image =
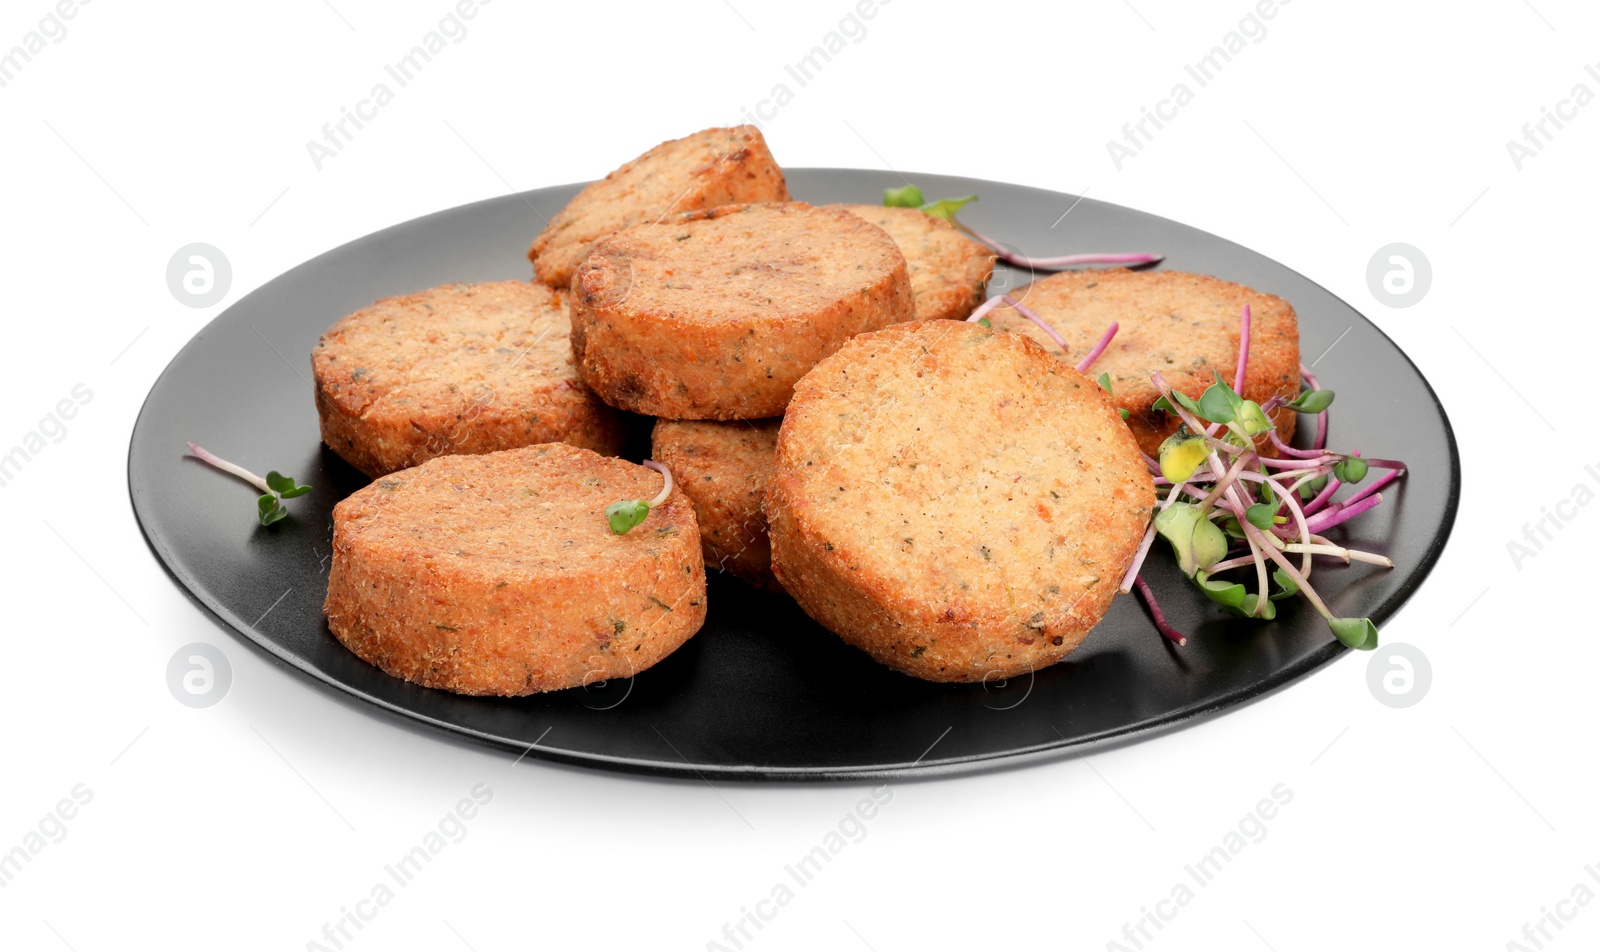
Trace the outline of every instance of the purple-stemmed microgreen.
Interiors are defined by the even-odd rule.
[[[1090,351],[1076,366],[1076,370],[1080,373],[1087,373],[1089,368],[1107,349],[1116,335],[1120,327],[1119,322],[1113,322],[1098,342]],[[1102,385],[1109,387],[1108,381]]]
[[[1240,351],[1232,387],[1219,374],[1198,399],[1173,389],[1158,372],[1151,379],[1160,395],[1154,406],[1180,418],[1177,431],[1162,444],[1158,464],[1163,490],[1150,526],[1122,582],[1122,592],[1135,591],[1147,602],[1164,635],[1172,637],[1150,590],[1138,573],[1156,535],[1168,540],[1181,571],[1212,601],[1233,614],[1266,620],[1276,617],[1275,601],[1299,594],[1322,615],[1339,641],[1352,648],[1376,648],[1378,631],[1368,618],[1337,618],[1309,582],[1316,556],[1393,567],[1387,556],[1344,547],[1321,534],[1382,504],[1381,489],[1404,475],[1404,463],[1327,450],[1328,408],[1334,398],[1304,366],[1300,373],[1308,388],[1293,400],[1269,399],[1264,405],[1242,398],[1251,342],[1251,316],[1247,307],[1241,312]],[[1268,414],[1280,407],[1317,416],[1316,436],[1309,451],[1290,447],[1279,437]],[[1373,467],[1389,473],[1340,501],[1334,497],[1342,487],[1361,483]],[[1224,572],[1253,569],[1254,584],[1220,577]],[[1277,451],[1274,457],[1261,456],[1263,445]]]
[[[1015,267],[1038,271],[1058,271],[1090,265],[1112,265],[1141,266],[1160,262],[1165,256],[1145,253],[1095,253],[1049,257],[1030,257],[1015,252],[958,220],[956,214],[962,207],[978,200],[976,195],[927,203],[920,189],[909,183],[902,187],[884,189],[883,206],[916,208],[950,223],[996,254],[998,260]]]
[[[1248,305],[1241,310],[1240,349],[1232,386],[1217,372],[1213,382],[1197,399],[1172,388],[1158,372],[1150,379],[1160,394],[1153,407],[1179,417],[1178,429],[1161,446],[1158,459],[1144,457],[1164,494],[1119,588],[1123,593],[1138,592],[1162,634],[1181,646],[1187,640],[1167,622],[1153,592],[1139,573],[1156,535],[1168,540],[1181,571],[1213,602],[1233,614],[1269,621],[1277,617],[1274,602],[1300,594],[1323,616],[1336,637],[1349,647],[1367,649],[1377,647],[1377,628],[1366,618],[1336,618],[1308,581],[1317,555],[1393,568],[1388,557],[1337,545],[1319,534],[1382,504],[1380,489],[1404,475],[1404,463],[1326,450],[1328,408],[1334,397],[1302,366],[1307,389],[1290,401],[1274,395],[1263,404],[1243,398],[1251,341],[1251,314]],[[1305,451],[1284,444],[1269,414],[1281,408],[1318,416],[1314,448]],[[1052,325],[1008,294],[986,300],[967,320],[992,328],[989,312],[1008,305],[1037,325],[1066,352],[1071,348]],[[1340,488],[1362,482],[1373,467],[1390,470],[1383,478],[1338,502],[1333,498]],[[1076,367],[1084,373],[1109,345],[1119,329],[1115,323]],[[1253,569],[1255,587],[1217,576],[1235,569]],[[1113,391],[1110,375],[1102,373],[1097,382],[1109,394]],[[1277,452],[1271,458],[1260,454],[1264,441]],[[1300,566],[1292,565],[1287,556],[1298,556]]]
[[[1302,362],[1299,368],[1300,375],[1309,389],[1294,402],[1305,404],[1308,408],[1301,412],[1315,413],[1317,425],[1316,433],[1312,445],[1312,450],[1322,450],[1326,445],[1329,418],[1327,410],[1333,399],[1333,391],[1323,391],[1318,380]],[[1328,395],[1324,398],[1310,398],[1308,394],[1324,393]],[[1313,410],[1308,407],[1319,404],[1318,408]]]
[[[1010,307],[1039,327],[1065,352],[1070,353],[1071,348],[1063,335],[1046,320],[1009,294],[1001,294],[990,298],[972,312],[966,320],[990,328],[994,326],[988,314],[1001,305]],[[1119,330],[1119,323],[1113,322],[1097,343],[1074,367],[1078,372],[1086,374],[1090,367],[1107,349]],[[1108,375],[1102,374],[1099,383],[1110,394],[1111,387]],[[1123,419],[1128,415],[1124,411]]]
[[[1001,294],[1001,301],[1009,306],[1039,327],[1064,351],[1070,351],[1069,346],[1065,338],[1050,324],[1035,312],[1009,294]]]
[[[607,506],[604,511],[611,531],[618,535],[623,535],[644,521],[651,510],[663,504],[671,494],[674,484],[673,476],[669,468],[662,464],[653,460],[644,460],[642,465],[659,472],[664,476],[664,487],[653,499],[620,500]]]
[[[312,486],[297,484],[293,478],[285,476],[274,469],[262,477],[238,465],[221,458],[191,441],[187,443],[190,454],[211,466],[241,479],[260,490],[262,494],[258,499],[258,517],[262,526],[269,526],[288,516],[288,511],[282,504],[283,499],[294,498],[312,491]]]
[[[1165,617],[1148,584],[1141,577],[1135,577],[1134,584],[1145,601],[1154,622],[1159,632],[1180,647],[1187,645],[1187,637],[1166,622]]]

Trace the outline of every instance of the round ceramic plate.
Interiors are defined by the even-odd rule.
[[[182,588],[223,624],[320,688],[357,698],[401,724],[422,725],[536,758],[604,768],[706,778],[859,779],[952,773],[1063,755],[1171,729],[1251,700],[1305,676],[1344,651],[1309,605],[1286,601],[1271,624],[1230,618],[1202,599],[1158,550],[1146,572],[1172,622],[1191,637],[1181,650],[1161,639],[1135,599],[1124,596],[1067,662],[1002,683],[960,685],[924,683],[882,668],[810,620],[791,600],[713,576],[706,626],[677,653],[633,679],[519,699],[460,697],[391,678],[347,651],[329,632],[321,610],[329,565],[332,506],[367,481],[320,443],[308,357],[321,332],[341,316],[376,299],[450,282],[528,279],[527,244],[581,186],[571,185],[493,199],[416,219],[334,249],[270,282],[226,310],[183,348],[154,385],[131,436],[128,477],[134,512],[152,549]],[[1450,425],[1431,388],[1401,350],[1354,309],[1296,272],[1228,241],[1158,217],[1070,195],[984,181],[918,174],[909,176],[931,197],[979,194],[961,219],[1033,256],[1100,251],[1160,251],[1166,268],[1214,275],[1287,298],[1299,312],[1302,346],[1326,386],[1337,391],[1331,443],[1408,461],[1409,477],[1386,494],[1386,505],[1335,531],[1353,545],[1389,554],[1397,568],[1323,565],[1317,583],[1338,616],[1369,616],[1381,625],[1422,582],[1442,550],[1456,513],[1460,466]],[[257,525],[252,490],[184,455],[190,439],[259,472],[274,467],[316,488],[289,504],[294,516],[267,529]],[[796,200],[874,204],[901,176],[868,170],[796,169],[787,173]],[[1027,280],[1000,269],[995,287]]]

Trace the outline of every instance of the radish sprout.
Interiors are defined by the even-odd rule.
[[[621,500],[608,505],[604,511],[612,532],[618,535],[623,535],[644,521],[650,510],[663,504],[669,497],[674,486],[674,478],[669,468],[663,464],[649,459],[643,461],[642,465],[661,473],[664,479],[663,489],[652,499]]]
[[[1015,267],[1038,271],[1059,271],[1082,266],[1108,264],[1138,266],[1153,264],[1163,260],[1163,255],[1143,253],[1095,253],[1048,257],[1029,257],[1013,251],[956,219],[955,214],[961,207],[978,200],[976,195],[955,199],[947,199],[929,203],[925,201],[923,194],[916,186],[908,184],[902,187],[884,189],[883,206],[916,208],[950,223],[996,254],[998,260]]]
[[[258,498],[258,515],[261,525],[269,526],[288,516],[288,510],[282,505],[281,500],[301,496],[313,490],[311,486],[297,484],[293,478],[284,476],[275,470],[269,471],[264,478],[218,456],[191,441],[187,443],[190,455],[215,468],[238,477],[261,491],[262,495]]]

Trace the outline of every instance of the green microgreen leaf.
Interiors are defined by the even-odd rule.
[[[1288,402],[1287,406],[1299,412],[1308,413],[1319,413],[1327,409],[1334,399],[1335,393],[1330,390],[1303,391],[1294,401]]]
[[[925,202],[923,195],[916,186],[908,184],[898,188],[885,188],[883,195],[883,205],[889,207],[897,207],[920,208]]]
[[[1197,415],[1201,414],[1199,402],[1180,391],[1174,390],[1173,394],[1180,406],[1192,413]],[[1177,416],[1177,412],[1165,396],[1158,398],[1152,405],[1153,410],[1161,410]]]
[[[1226,608],[1239,609],[1243,606],[1247,590],[1242,583],[1210,579],[1205,571],[1196,572],[1194,580],[1210,600]]]
[[[1125,408],[1118,408],[1118,412],[1121,419],[1125,421],[1129,418],[1130,412]]]
[[[1377,647],[1379,637],[1377,628],[1369,618],[1328,618],[1328,625],[1340,642],[1351,648],[1361,650],[1370,650]]]
[[[1351,484],[1358,483],[1366,477],[1369,468],[1367,462],[1359,457],[1348,457],[1334,464],[1333,469],[1334,476],[1344,483]]]
[[[1210,422],[1224,424],[1232,422],[1235,415],[1235,409],[1230,396],[1231,391],[1219,385],[1212,385],[1202,395],[1198,404],[1198,415]]]
[[[1259,529],[1266,530],[1273,528],[1276,509],[1273,505],[1266,503],[1257,503],[1247,508],[1246,517],[1250,524]]]
[[[206,464],[236,477],[267,491],[258,497],[257,512],[261,525],[269,526],[287,517],[289,513],[282,505],[282,499],[293,498],[311,492],[312,486],[298,485],[292,477],[288,477],[275,470],[271,471],[263,478],[240,466],[222,458],[191,441],[187,444],[191,455]]]
[[[1270,599],[1262,600],[1258,593],[1252,593],[1247,596],[1241,609],[1242,614],[1248,617],[1254,617],[1267,621],[1275,620],[1276,614],[1276,606]]]
[[[258,513],[261,525],[268,526],[288,516],[288,511],[281,504],[277,496],[270,494],[262,494],[258,500]]]
[[[1156,515],[1154,525],[1158,533],[1170,543],[1183,573],[1192,579],[1196,572],[1207,569],[1226,556],[1228,545],[1226,534],[1203,515],[1198,505],[1179,503],[1171,506]]]
[[[954,199],[945,199],[922,206],[922,210],[929,215],[942,219],[948,222],[953,222],[955,214],[964,206],[977,200],[976,194]]]
[[[1245,431],[1247,435],[1254,437],[1273,429],[1273,425],[1259,404],[1253,401],[1242,401],[1236,410],[1236,421]]]
[[[1272,577],[1279,587],[1279,591],[1269,596],[1273,601],[1291,597],[1299,592],[1299,585],[1295,580],[1280,569],[1274,569]]]
[[[1228,537],[1237,540],[1245,540],[1246,536],[1240,524],[1236,518],[1232,516],[1228,516],[1220,522],[1220,527]]]
[[[612,532],[619,535],[625,534],[644,520],[650,511],[648,500],[637,499],[616,501],[604,509]]]
[[[1114,392],[1109,373],[1102,373],[1097,379],[1099,386],[1109,395],[1114,395]]]
[[[294,479],[283,475],[274,469],[265,475],[265,482],[279,497],[284,499],[297,497],[313,491],[311,486],[297,484]]]
[[[1160,465],[1163,476],[1176,485],[1187,481],[1199,466],[1210,454],[1210,448],[1204,439],[1189,432],[1186,427],[1180,426],[1179,430],[1162,443],[1159,450]]]
[[[1244,585],[1240,583],[1210,579],[1204,571],[1197,573],[1194,580],[1209,598],[1231,614],[1242,617],[1253,617],[1272,621],[1276,615],[1276,609],[1271,601],[1262,601],[1257,593],[1248,593]]]
[[[1303,501],[1308,501],[1312,499],[1326,487],[1328,476],[1322,475],[1310,480],[1299,488],[1298,493]]]
[[[919,188],[909,183],[902,187],[885,189],[883,193],[883,205],[889,207],[916,208],[931,216],[953,223],[957,212],[967,204],[977,201],[977,195],[927,202]]]
[[[993,329],[993,324],[991,319],[986,316],[979,319],[977,323],[983,327]]]

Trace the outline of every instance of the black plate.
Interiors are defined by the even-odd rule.
[[[1158,550],[1146,572],[1174,623],[1191,636],[1187,649],[1169,649],[1132,597],[1123,597],[1069,661],[1004,684],[944,685],[920,682],[882,668],[809,620],[792,601],[713,577],[706,627],[673,656],[633,680],[521,699],[469,698],[413,686],[362,662],[330,636],[322,616],[333,505],[366,480],[319,443],[308,356],[322,331],[341,316],[378,298],[449,282],[529,278],[524,252],[533,234],[578,191],[575,184],[484,201],[400,224],[323,254],[256,290],[213,321],[178,354],[153,387],[132,433],[128,476],[134,511],[153,551],[195,600],[229,627],[319,684],[409,720],[511,750],[554,761],[636,771],[703,777],[849,779],[951,773],[1051,756],[1165,730],[1257,697],[1309,673],[1343,651],[1310,606],[1295,602],[1268,625],[1227,618],[1201,600]],[[931,197],[978,193],[982,201],[962,211],[963,220],[1032,254],[1150,250],[1166,254],[1165,267],[1211,274],[1283,296],[1297,308],[1308,361],[1338,342],[1316,367],[1324,385],[1337,390],[1332,444],[1409,462],[1410,475],[1382,507],[1350,524],[1349,544],[1388,553],[1398,568],[1322,566],[1320,587],[1339,616],[1370,616],[1381,625],[1419,585],[1441,552],[1456,513],[1460,466],[1450,425],[1431,388],[1399,348],[1358,313],[1310,280],[1249,250],[1186,226],[1109,204],[1015,185],[919,174],[910,177]],[[266,530],[257,525],[250,488],[183,456],[189,439],[259,472],[275,467],[317,488],[290,504],[295,516]],[[867,170],[796,169],[788,177],[797,200],[874,203],[900,176]]]

